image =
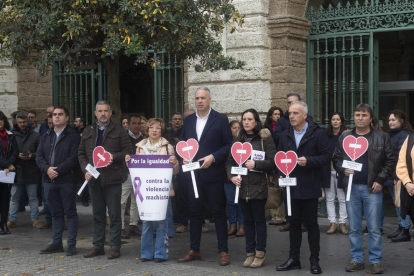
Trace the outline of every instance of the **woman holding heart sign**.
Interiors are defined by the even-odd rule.
[[[239,195],[239,203],[243,213],[245,226],[246,248],[247,258],[242,266],[255,268],[263,266],[265,262],[267,231],[265,213],[265,207],[267,199],[267,184],[265,172],[268,172],[276,168],[273,160],[276,153],[276,149],[269,129],[262,129],[262,125],[259,115],[255,109],[248,109],[242,115],[242,127],[238,135],[233,142],[232,152],[229,156],[226,164],[227,174],[232,183],[240,188]],[[232,173],[232,167],[238,167],[241,165],[249,170],[247,174],[240,177]],[[254,152],[253,156],[262,156],[262,158],[249,158]]]

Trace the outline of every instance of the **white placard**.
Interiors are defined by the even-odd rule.
[[[265,159],[265,152],[263,151],[253,150],[251,156],[251,160],[256,161],[264,161]],[[263,171],[253,170],[255,169],[251,169],[248,171],[263,173]]]
[[[15,177],[16,173],[14,172],[8,172],[6,177],[4,170],[0,170],[0,183],[13,184],[14,182]]]
[[[349,147],[352,148],[361,148],[361,145],[359,144],[349,144]]]
[[[343,162],[342,167],[347,169],[351,169],[355,171],[361,171],[362,169],[362,165],[364,164],[360,163],[359,163],[351,161],[343,160]]]
[[[96,179],[98,178],[100,174],[97,170],[96,168],[89,164],[88,164],[85,169]]]
[[[232,167],[231,170],[231,174],[238,175],[248,175],[248,169],[244,167]]]
[[[246,154],[246,150],[237,150],[236,153],[245,154]]]
[[[281,163],[283,164],[292,163],[292,160],[290,159],[281,159]]]
[[[200,163],[198,162],[194,162],[184,165],[182,165],[182,168],[183,172],[193,171],[200,168]]]

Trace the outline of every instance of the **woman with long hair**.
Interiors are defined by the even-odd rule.
[[[389,127],[388,134],[390,135],[391,143],[393,147],[395,153],[398,157],[402,146],[404,142],[409,134],[413,129],[411,125],[407,120],[404,112],[400,110],[394,110],[389,113]],[[410,217],[408,214],[403,220],[401,216],[401,211],[400,207],[395,207],[399,222],[399,228],[393,233],[386,236],[394,242],[410,241],[411,237],[409,232],[410,224]],[[392,178],[387,180],[384,184],[389,190],[394,202],[395,202],[395,192],[394,187],[397,183],[399,179],[395,171]]]
[[[257,268],[263,266],[265,262],[265,257],[267,234],[267,230],[265,212],[265,206],[268,194],[267,183],[265,173],[271,171],[276,168],[274,161],[276,150],[271,133],[267,128],[262,129],[262,125],[259,115],[255,109],[248,109],[242,113],[242,126],[237,138],[232,142],[251,143],[253,150],[260,151],[265,154],[263,160],[247,160],[243,166],[250,170],[247,175],[240,178],[236,175],[231,174],[231,167],[238,166],[230,153],[226,165],[227,175],[232,183],[240,188],[239,195],[239,204],[242,210],[245,224],[245,233],[247,257],[242,267],[248,267]]]
[[[4,113],[0,110],[0,170],[4,171],[6,175],[11,171],[15,171],[14,165],[17,163],[19,150],[18,149],[17,141],[15,139],[12,132],[10,132],[10,125],[8,120]],[[11,184],[0,183],[0,235],[11,234],[7,226],[7,221],[9,210]]]
[[[277,121],[283,114],[283,110],[279,107],[273,106],[275,107],[271,107],[268,111],[264,125],[264,127],[268,128],[271,133],[273,133],[273,131],[276,125]]]
[[[346,227],[347,213],[346,209],[345,196],[342,185],[342,181],[338,178],[337,174],[332,165],[324,167],[323,179],[322,184],[322,188],[325,188],[326,196],[326,204],[328,216],[330,223],[330,227],[326,234],[334,234],[337,230],[337,223],[335,207],[335,196],[338,196],[339,206],[339,231],[343,234],[347,235],[349,232]],[[334,112],[329,119],[329,124],[326,130],[329,141],[329,149],[332,157],[339,137],[347,128],[345,120],[342,114],[338,112]]]

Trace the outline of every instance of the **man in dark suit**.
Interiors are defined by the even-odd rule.
[[[178,262],[187,262],[201,258],[200,247],[201,235],[203,219],[203,211],[204,197],[207,197],[211,208],[212,214],[216,219],[215,223],[220,257],[219,263],[223,266],[230,263],[227,244],[228,237],[227,232],[227,223],[225,213],[225,209],[226,201],[224,191],[225,167],[225,162],[228,156],[232,143],[233,138],[227,117],[210,108],[211,102],[210,90],[206,87],[199,87],[195,93],[195,104],[197,109],[197,113],[189,115],[186,119],[183,126],[180,140],[186,141],[191,138],[196,139],[199,143],[199,149],[194,159],[202,163],[200,169],[195,171],[199,199],[195,197],[191,181],[188,186],[188,190],[190,215],[190,241],[191,239],[190,249],[183,258],[178,259]],[[186,165],[188,160],[183,160]]]

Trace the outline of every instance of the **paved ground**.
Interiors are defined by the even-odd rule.
[[[12,234],[0,236],[0,275],[16,275],[20,276],[35,275],[133,275],[239,275],[286,275],[293,276],[310,275],[308,258],[309,252],[307,241],[307,233],[303,234],[303,249],[301,254],[302,270],[287,272],[275,272],[275,265],[281,264],[287,259],[289,247],[288,234],[279,232],[278,227],[268,226],[268,236],[266,262],[266,266],[258,269],[243,268],[242,264],[245,258],[244,243],[244,238],[229,238],[231,265],[224,267],[218,265],[217,245],[213,224],[207,224],[210,232],[203,234],[201,251],[203,260],[179,265],[175,260],[183,255],[189,249],[189,233],[177,234],[170,241],[170,260],[164,263],[156,264],[152,262],[140,263],[140,239],[135,238],[125,241],[121,250],[121,258],[114,261],[108,259],[104,256],[88,259],[83,258],[82,254],[90,250],[92,237],[92,222],[91,207],[84,207],[79,204],[78,211],[80,219],[78,237],[78,255],[70,257],[63,254],[40,255],[39,251],[47,247],[51,241],[52,229],[41,230],[31,227],[29,211],[19,213],[18,220],[18,227],[11,229]],[[321,227],[321,266],[325,275],[350,275],[343,270],[345,266],[349,261],[349,237],[340,234],[330,235],[325,234],[328,228],[328,222],[324,217],[319,220]],[[396,243],[390,243],[384,234],[383,239],[384,243],[383,264],[386,275],[408,275],[413,266],[414,252],[414,242]],[[397,218],[386,218],[385,227],[385,233],[393,232],[397,226]],[[370,270],[366,269],[351,275],[365,275]],[[364,248],[368,248],[368,236],[363,237]],[[365,262],[367,268],[369,264],[367,256]]]

